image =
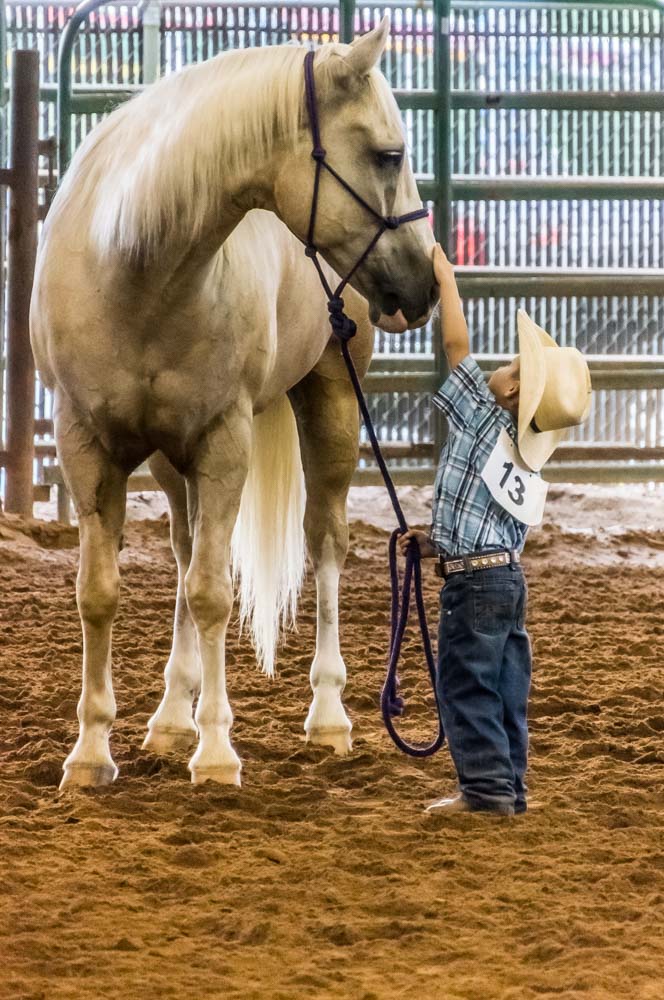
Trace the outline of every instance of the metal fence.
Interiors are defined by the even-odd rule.
[[[606,384],[601,362],[614,355],[612,388],[598,388],[590,421],[573,438],[580,444],[642,448],[654,460],[664,445],[664,363],[652,357],[664,355],[664,142],[662,135],[664,96],[664,13],[646,4],[515,2],[501,4],[461,0],[453,5],[448,22],[445,2],[427,3],[350,4],[274,2],[110,4],[91,14],[75,41],[72,63],[74,91],[84,96],[89,88],[129,90],[154,77],[232,47],[337,38],[341,30],[365,31],[389,9],[393,32],[382,67],[402,103],[414,166],[424,198],[445,208],[449,252],[457,264],[475,353],[492,356],[515,351],[515,314],[521,304],[561,343],[575,344],[596,357],[597,386]],[[406,479],[430,477],[437,436],[427,395],[442,373],[433,326],[398,337],[377,333],[371,408],[382,440],[402,444],[393,451]],[[8,47],[38,47],[42,66],[42,135],[54,135],[58,41],[73,5],[11,2],[6,4]],[[100,116],[85,110],[72,115],[68,134],[74,147]],[[450,92],[443,95],[435,42],[443,27],[442,47],[449,55]],[[51,416],[48,394],[38,389],[37,418]],[[621,476],[650,474],[631,459]],[[644,370],[629,359],[638,355],[651,357]],[[402,377],[385,383],[385,373],[397,369]],[[619,287],[615,282],[617,272],[628,276]],[[652,280],[635,284],[647,272]]]

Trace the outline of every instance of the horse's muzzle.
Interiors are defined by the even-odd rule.
[[[383,289],[377,297],[377,304],[372,311],[372,321],[387,332],[401,333],[408,329],[414,329],[424,325],[428,320],[434,307],[438,301],[439,290],[437,284],[430,284],[420,292],[412,288],[407,290]]]

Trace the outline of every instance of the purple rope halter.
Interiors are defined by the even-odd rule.
[[[356,332],[356,323],[345,314],[342,291],[373,249],[385,231],[428,216],[427,210],[422,208],[398,217],[384,216],[374,210],[326,161],[326,152],[321,142],[313,67],[315,53],[311,50],[305,55],[304,66],[306,102],[313,143],[312,157],[315,162],[314,189],[305,252],[315,265],[327,297],[332,329],[338,339],[375,457],[385,483],[399,526],[392,534],[389,544],[389,557],[391,588],[391,634],[387,672],[381,695],[381,710],[387,731],[397,747],[411,756],[422,758],[433,755],[444,743],[443,723],[436,688],[436,672],[423,598],[420,553],[411,545],[407,550],[405,572],[400,596],[396,546],[398,536],[407,530],[407,523],[392,480],[383,458],[362,390],[349,350],[349,342]],[[332,291],[320,264],[314,238],[321,172],[327,170],[336,180],[378,223],[378,228],[366,249],[336,288]],[[403,714],[404,702],[398,693],[397,668],[410,608],[410,597],[413,578],[417,611],[425,656],[437,707],[439,731],[433,742],[424,746],[413,746],[404,741],[395,728],[392,717]]]

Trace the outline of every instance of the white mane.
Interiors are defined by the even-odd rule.
[[[159,81],[112,114],[95,129],[76,154],[61,186],[60,201],[62,207],[72,196],[93,205],[92,237],[101,253],[115,250],[145,259],[162,243],[176,242],[187,246],[199,237],[206,219],[223,190],[225,178],[237,179],[254,172],[269,157],[276,142],[293,147],[301,124],[304,47],[290,45],[228,52]]]

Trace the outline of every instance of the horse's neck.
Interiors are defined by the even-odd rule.
[[[208,263],[247,211],[256,208],[274,209],[273,192],[276,164],[297,133],[301,87],[301,66],[284,50],[261,60],[261,52],[230,55],[192,69],[192,73],[167,80],[144,94],[102,132],[100,141],[88,153],[87,185],[94,188],[96,240],[102,251],[188,274]],[[170,130],[164,127],[164,115],[171,113]]]
[[[196,285],[209,280],[219,281],[226,267],[224,251],[226,244],[230,250],[238,225],[240,229],[247,214],[256,208],[271,208],[270,190],[262,177],[254,176],[250,183],[233,186],[229,186],[222,203],[211,211],[199,237],[189,243],[174,241],[162,247],[155,259],[148,264],[148,271],[161,275],[161,279],[171,292],[176,292],[180,289],[194,293]]]
[[[273,209],[274,172],[280,157],[291,146],[299,124],[302,52],[292,49],[267,51],[233,52],[157,83],[98,125],[79,150],[59,190],[45,226],[51,239],[92,259],[100,259],[126,282],[128,270],[137,288],[158,290],[161,281],[200,284],[217,252],[246,213],[253,208]]]

